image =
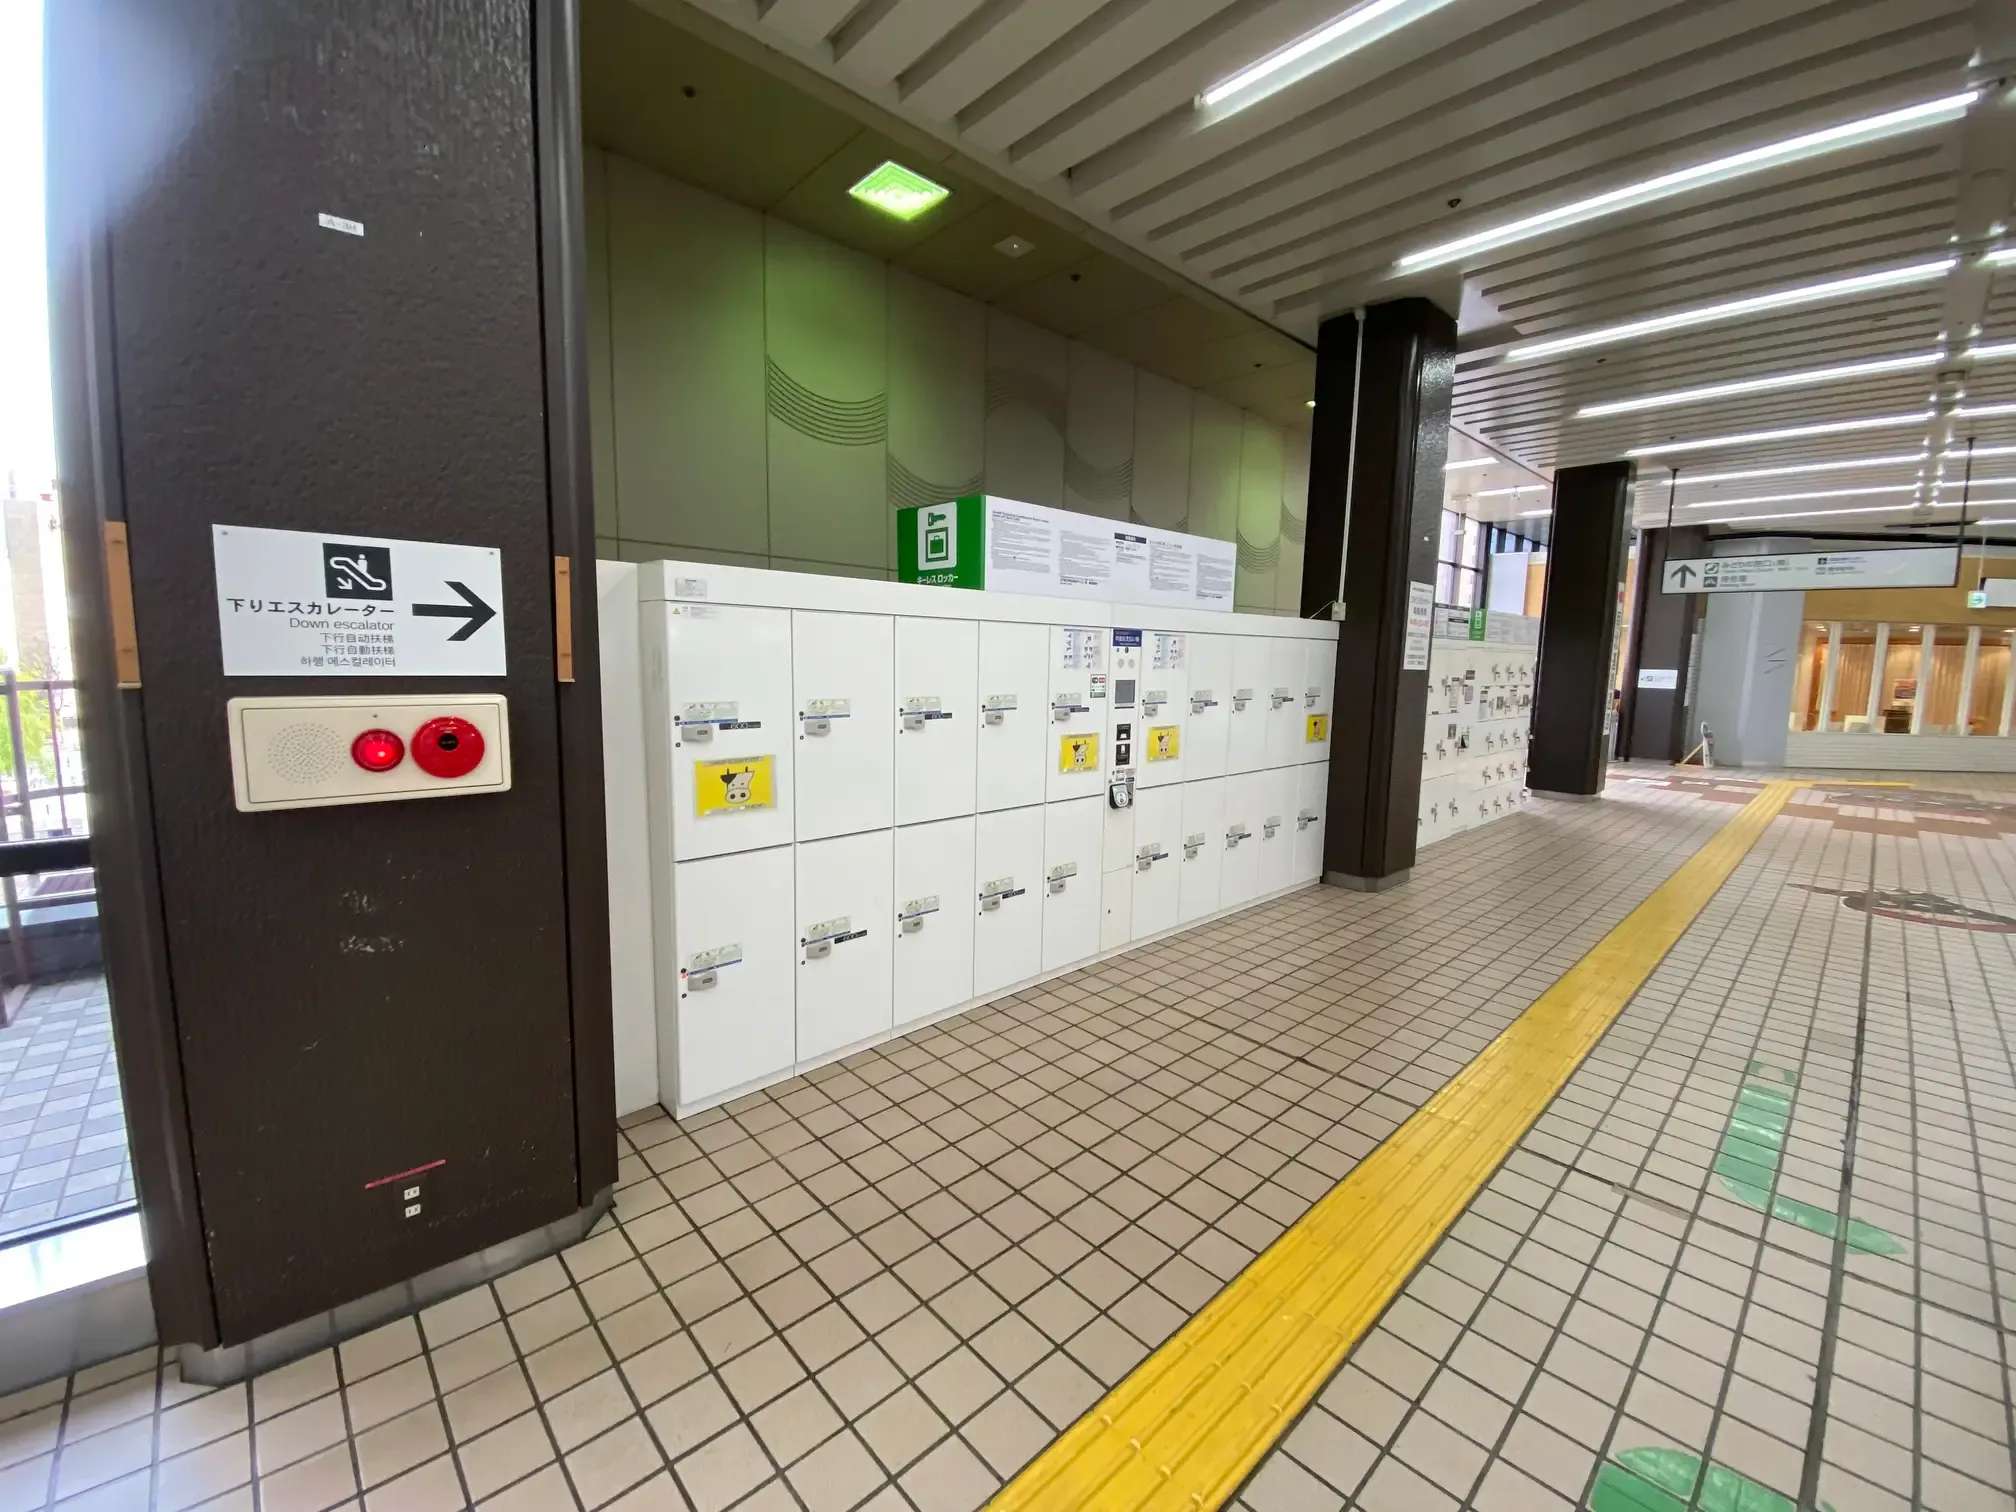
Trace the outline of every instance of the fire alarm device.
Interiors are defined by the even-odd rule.
[[[226,714],[236,808],[247,812],[479,794],[509,790],[511,781],[507,700],[493,694],[257,697],[229,699]]]

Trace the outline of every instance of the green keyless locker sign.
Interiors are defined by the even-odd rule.
[[[941,504],[907,507],[897,512],[898,580],[909,583],[985,589],[985,528],[984,497],[972,496]]]

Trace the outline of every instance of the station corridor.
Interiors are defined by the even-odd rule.
[[[834,1512],[1166,1505],[1187,1476],[1217,1480],[1246,1512],[1773,1509],[1988,1509],[2014,1506],[2007,1301],[2016,1231],[2016,803],[1966,777],[1885,789],[1637,768],[1616,770],[1601,803],[1546,805],[1425,852],[1410,886],[1379,894],[1313,888],[1105,962],[689,1120],[629,1119],[613,1216],[571,1251],[237,1387],[192,1388],[152,1349],[0,1401],[0,1512],[38,1509],[600,1508]],[[1103,1447],[1070,1428],[1115,1388],[1206,1369],[1180,1349],[1187,1320],[1263,1275],[1315,1203],[1343,1198],[1374,1149],[1418,1137],[1417,1110],[1476,1063],[1487,1102],[1513,1099],[1534,1068],[1477,1057],[1606,935],[1627,941],[1648,897],[1741,822],[1756,839],[1553,1099],[1439,1241],[1414,1246],[1411,1277],[1298,1415],[1239,1447],[1224,1419],[1198,1413],[1150,1485],[1084,1480]],[[1317,1261],[1339,1276],[1413,1201],[1390,1193],[1360,1207]],[[1499,1139],[1485,1119],[1460,1138]]]

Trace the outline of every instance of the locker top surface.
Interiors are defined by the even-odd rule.
[[[1281,616],[1211,612],[993,592],[662,559],[637,565],[640,602],[668,602],[897,615],[915,617],[1093,627],[1120,627],[1188,633],[1336,641],[1338,623]]]

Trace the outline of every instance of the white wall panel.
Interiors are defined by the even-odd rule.
[[[1224,540],[1234,540],[1238,524],[1243,437],[1243,413],[1231,405],[1201,392],[1194,395],[1193,410],[1188,522],[1189,532]]]
[[[767,427],[771,553],[776,556],[885,569],[889,564],[890,533],[886,517],[887,366],[886,265],[772,218],[765,218],[764,255]]]
[[[1064,508],[1121,520],[1129,518],[1132,497],[1135,432],[1135,369],[1129,364],[1082,343],[1071,342],[1068,349],[1068,376]]]
[[[1282,431],[1257,416],[1243,413],[1237,534],[1239,546],[1239,561],[1234,606],[1242,612],[1270,612],[1274,609],[1279,571],[1284,452]]]
[[[1143,370],[1138,374],[1135,394],[1132,513],[1136,520],[1172,530],[1189,530],[1192,433],[1193,389]]]
[[[763,554],[770,552],[764,406],[763,222],[760,216],[611,155],[607,159],[612,395],[619,537],[664,544],[663,556],[684,548]]]
[[[1304,430],[1285,431],[1280,526],[1280,551],[1276,577],[1275,608],[1284,614],[1299,615],[1304,562],[1309,464],[1310,431]]]
[[[987,317],[985,492],[1022,501],[1060,508],[1064,503],[1064,458],[1068,359],[1065,339],[993,309]]]
[[[887,501],[892,519],[895,507],[939,502],[982,490],[985,451],[987,318],[984,305],[891,267],[888,277],[888,396],[889,408]],[[887,561],[893,570],[895,557],[892,545]]]

